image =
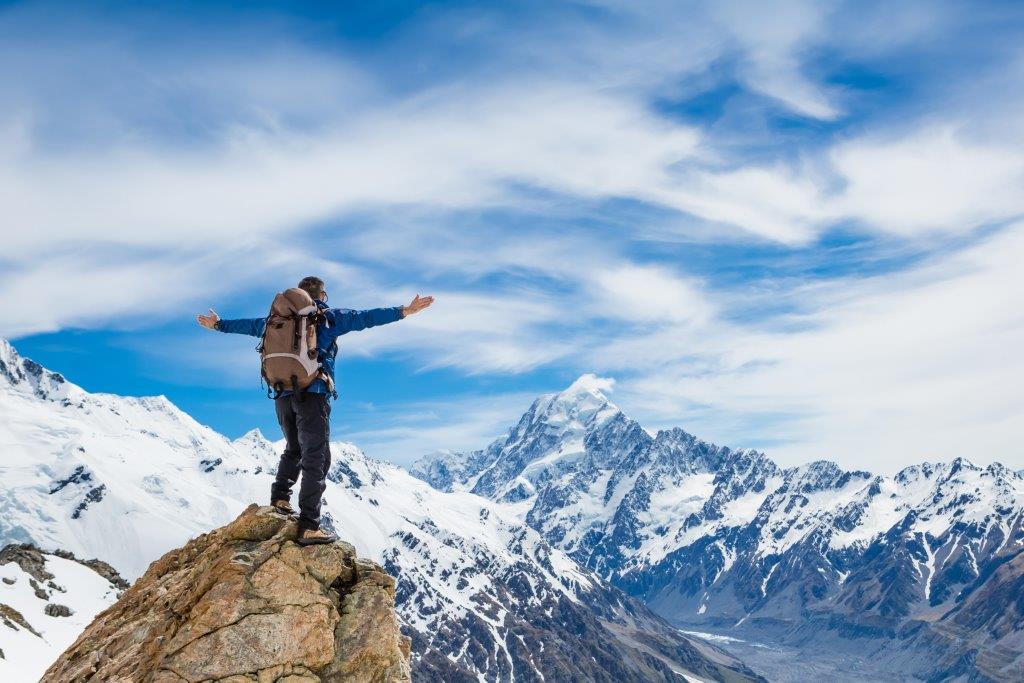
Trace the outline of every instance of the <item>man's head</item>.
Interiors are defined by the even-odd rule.
[[[298,288],[303,290],[309,294],[315,300],[327,301],[328,297],[325,287],[324,282],[321,278],[314,276],[307,276],[298,283]]]

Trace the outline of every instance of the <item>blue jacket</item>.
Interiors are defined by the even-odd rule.
[[[334,379],[338,337],[352,331],[357,331],[397,321],[402,318],[401,306],[360,311],[347,309],[331,308],[321,301],[315,301],[316,305],[325,313],[325,322],[317,326],[318,358],[325,373]],[[227,333],[245,334],[256,337],[262,337],[266,323],[266,317],[246,319],[220,320],[215,329]],[[316,379],[306,391],[314,393],[327,393],[327,383],[322,379]]]

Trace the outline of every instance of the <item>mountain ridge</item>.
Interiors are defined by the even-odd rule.
[[[703,679],[757,680],[757,676],[716,646],[681,634],[643,606],[546,543],[533,529],[487,499],[465,493],[441,493],[394,465],[369,459],[354,445],[334,441],[324,506],[324,522],[396,577],[397,612],[413,640],[412,657],[417,680],[507,680],[514,671],[518,681],[570,676],[574,670],[592,680],[675,680],[682,671]],[[281,448],[255,430],[232,441],[197,422],[165,399],[90,394],[8,349],[0,349],[0,406],[9,417],[0,427],[3,440],[18,446],[0,467],[0,543],[28,541],[106,560],[132,580],[143,574],[151,560],[212,528],[224,525],[253,500],[265,500]]]
[[[678,428],[649,433],[620,410],[600,391],[580,391],[575,383],[567,391],[539,396],[510,431],[481,450],[422,458],[410,467],[411,473],[445,490],[464,490],[493,499],[537,530],[547,541],[680,626],[805,643],[809,640],[834,645],[834,638],[870,639],[884,658],[885,643],[908,629],[957,629],[961,652],[1024,652],[1018,633],[981,628],[970,634],[955,624],[983,622],[984,604],[966,600],[994,572],[1024,549],[1024,477],[997,462],[982,468],[964,458],[909,466],[889,477],[844,468],[825,459],[783,469],[759,451],[716,446]],[[973,670],[991,678],[1024,673],[1024,658],[989,658],[998,668]],[[936,665],[931,653],[905,665],[922,672]]]

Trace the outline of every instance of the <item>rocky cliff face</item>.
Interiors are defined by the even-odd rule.
[[[304,548],[295,543],[297,524],[264,507],[251,506],[231,523],[164,555],[111,607],[99,615],[70,648],[50,667],[41,681],[57,683],[112,681],[192,682],[205,681],[286,681],[290,683],[312,683],[322,681],[409,682],[409,640],[401,635],[394,607],[394,580],[376,564],[356,557],[354,548],[345,542]]]

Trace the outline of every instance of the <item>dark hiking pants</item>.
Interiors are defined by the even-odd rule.
[[[298,502],[300,512],[299,521],[299,531],[319,528],[322,495],[326,487],[325,482],[330,466],[329,432],[330,400],[326,394],[307,393],[280,397],[275,400],[277,416],[286,441],[285,449],[281,456],[276,479],[271,489],[271,500],[290,500],[292,488],[302,474]]]

